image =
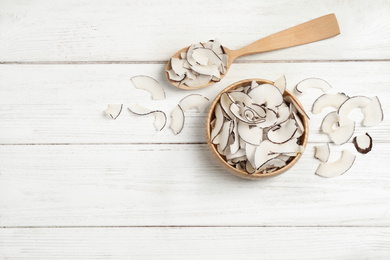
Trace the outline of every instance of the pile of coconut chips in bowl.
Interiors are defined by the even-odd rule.
[[[216,98],[210,108],[206,123],[206,134],[207,142],[215,158],[230,172],[237,176],[249,179],[254,179],[278,175],[290,169],[300,158],[306,146],[308,138],[308,118],[301,105],[294,95],[286,89],[286,82],[284,76],[274,82],[260,79],[250,79],[237,82],[224,89]]]

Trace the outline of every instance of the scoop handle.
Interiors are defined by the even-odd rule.
[[[246,55],[276,50],[314,42],[329,38],[340,34],[339,26],[335,14],[332,13],[327,15],[317,18],[301,24],[284,30],[261,39],[238,50],[233,51],[234,58]]]

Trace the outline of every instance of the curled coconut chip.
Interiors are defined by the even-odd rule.
[[[278,88],[282,95],[284,93],[287,85],[287,83],[285,75],[282,76],[276,80],[274,82],[274,86]]]
[[[371,100],[370,104],[362,108],[361,110],[364,116],[364,118],[362,124],[364,126],[369,127],[378,125],[379,123],[383,121],[383,110],[380,102],[378,98],[379,97],[372,97]]]
[[[308,78],[303,80],[296,85],[295,89],[298,93],[302,93],[306,90],[310,88],[314,88],[321,89],[324,93],[331,89],[332,88],[330,84],[324,80],[319,78]]]
[[[371,151],[373,143],[372,140],[371,136],[367,133],[365,133],[365,134],[357,136],[354,137],[353,140],[354,145],[356,149],[359,153],[365,154]]]
[[[341,157],[337,160],[333,162],[329,163],[321,163],[316,172],[317,175],[328,178],[339,176],[343,174],[351,168],[355,160],[356,156],[351,153],[351,152],[347,150],[343,150],[342,153]]]
[[[156,129],[160,131],[165,127],[167,119],[165,114],[163,111],[157,110],[151,110],[138,104],[134,104],[128,108],[131,113],[138,115],[146,115],[153,114],[155,118],[154,125],[156,128]]]
[[[161,100],[165,99],[165,92],[161,85],[160,85],[158,81],[148,76],[140,75],[139,76],[135,76],[131,78],[131,80],[136,88],[145,90],[151,93],[152,95],[152,99],[157,100]]]
[[[187,110],[195,109],[200,112],[201,112],[206,108],[209,103],[209,99],[199,94],[192,94],[183,98],[179,103],[180,106],[184,112],[189,111]]]
[[[209,99],[199,94],[190,94],[182,99],[179,103],[173,110],[171,114],[171,126],[170,126],[176,136],[178,134],[183,130],[185,118],[184,112],[195,108],[198,112],[202,112],[207,106],[209,102]],[[214,120],[214,126],[219,129],[222,127],[223,121],[219,120]],[[222,113],[221,107],[215,109]],[[211,136],[215,137],[216,133],[214,132]]]
[[[337,109],[346,101],[349,97],[343,93],[339,93],[335,94],[324,94],[317,98],[313,104],[312,108],[312,112],[313,114],[317,114],[321,113],[324,108],[329,107],[333,107]]]
[[[315,146],[315,152],[314,157],[322,162],[326,163],[328,161],[330,153],[330,148],[328,142],[327,144],[319,145],[320,146]]]
[[[303,152],[300,137],[304,131],[303,124],[301,118],[302,114],[297,111],[303,108],[295,108],[295,103],[290,102],[282,96],[284,89],[283,87],[279,88],[270,84],[259,84],[253,81],[247,86],[243,86],[231,91],[223,93],[215,107],[214,114],[215,117],[211,124],[211,142],[216,145],[217,151],[224,156],[227,162],[234,167],[250,174],[271,172],[283,167],[289,162],[298,154]]]
[[[120,114],[123,108],[123,104],[108,104],[108,108],[103,111],[113,119],[115,120]]]
[[[335,144],[340,145],[345,143],[349,141],[349,140],[352,136],[355,130],[355,122],[349,119],[344,119],[341,123],[340,118],[341,118],[339,114],[335,111],[331,112],[325,116],[322,122],[321,126],[321,130],[325,133],[327,133],[329,137]]]
[[[171,115],[171,123],[170,127],[175,135],[179,134],[182,130],[184,125],[184,121],[185,119],[183,110],[180,105],[178,105],[172,110]]]
[[[366,107],[371,104],[372,100],[370,98],[363,96],[355,96],[348,99],[340,105],[340,106],[337,112],[339,114],[340,118],[339,124],[342,125],[346,121],[350,120],[348,117],[352,110],[359,108],[361,109]]]
[[[170,62],[171,64],[171,70],[168,70],[168,75],[171,80],[180,82],[180,85],[184,84],[189,87],[200,87],[205,85],[212,81],[219,81],[221,78],[221,74],[225,74],[227,70],[228,58],[227,54],[225,54],[222,45],[216,40],[211,40],[208,42],[203,44],[201,43],[193,44],[188,48],[187,52],[182,52],[179,58],[172,58]]]

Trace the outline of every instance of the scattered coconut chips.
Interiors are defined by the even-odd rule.
[[[248,86],[244,86],[223,94],[214,109],[215,118],[211,123],[211,140],[217,147],[218,152],[225,157],[228,163],[240,170],[246,171],[250,174],[271,172],[283,167],[299,153],[303,153],[303,148],[300,144],[300,139],[305,129],[298,113],[307,116],[302,107],[298,106],[289,96],[282,96],[286,87],[286,79],[284,75],[275,81],[274,85],[268,84],[259,85],[254,81]],[[332,107],[337,110],[327,114],[322,121],[321,130],[328,135],[332,142],[339,145],[349,141],[355,130],[355,122],[349,118],[349,114],[358,107],[364,116],[362,123],[365,127],[374,126],[383,121],[383,110],[378,97],[372,97],[358,96],[350,97],[341,92],[336,94],[324,94],[315,100],[312,106],[312,114],[319,114],[327,107]],[[181,54],[181,59],[171,58],[172,70],[168,72],[172,80],[176,80],[191,87],[197,87],[206,84],[211,80],[219,81],[220,75],[226,73],[227,57],[218,41],[209,41],[208,43],[191,45],[188,51]],[[356,157],[349,150],[343,150],[342,156],[337,160],[331,163],[327,162],[330,154],[329,144],[315,147],[315,158],[322,161],[315,174],[324,177],[333,177],[341,175],[350,169]],[[173,110],[171,116],[171,128],[175,134],[179,134],[183,128],[185,119],[184,112],[193,109],[201,112],[209,103],[208,99],[198,94],[192,94],[183,98]],[[156,80],[148,76],[139,75],[131,79],[136,88],[143,89],[151,93],[153,100],[165,99],[165,91]],[[153,114],[155,118],[154,125],[159,132],[165,127],[167,120],[165,113],[159,110],[151,110],[136,103],[127,109],[133,113],[139,115]],[[319,78],[308,78],[298,83],[295,88],[298,93],[302,93],[310,88],[317,88],[325,92],[331,90],[331,84]],[[367,133],[363,135],[355,136],[353,140],[356,150],[360,153],[365,154],[372,150],[372,137]],[[124,104],[109,104],[104,112],[114,120],[120,115]]]
[[[226,73],[228,61],[228,56],[224,52],[223,48],[217,40],[211,40],[206,43],[199,43],[191,45],[186,52],[181,52],[180,58],[171,58],[170,64],[172,69],[167,71],[169,78],[173,81],[180,82],[180,85],[185,85],[189,87],[194,87],[194,88],[203,86],[207,84],[211,81],[220,81],[221,75]]]
[[[227,163],[240,170],[245,171],[250,174],[259,173],[267,173],[275,171],[285,166],[299,153],[303,153],[303,148],[301,144],[301,137],[304,132],[303,124],[294,103],[290,103],[283,98],[282,92],[285,88],[285,78],[283,79],[277,80],[279,86],[268,84],[258,84],[254,80],[250,85],[241,87],[231,91],[223,93],[214,110],[214,119],[211,123],[211,142],[216,145],[217,151],[226,158]]]
[[[343,144],[349,141],[355,132],[355,121],[349,118],[350,113],[355,109],[359,108],[364,116],[362,123],[363,126],[374,126],[383,121],[383,110],[378,97],[372,97],[358,96],[350,97],[342,93],[335,94],[324,94],[315,100],[312,107],[312,114],[320,114],[325,107],[334,107],[337,110],[327,114],[323,119],[320,129],[328,135],[331,141],[337,145]],[[339,176],[346,172],[352,165],[355,160],[355,156],[348,150],[344,150],[340,159],[330,163],[327,162],[330,152],[328,144],[320,146],[316,146],[315,154],[315,158],[322,161],[316,172],[317,175],[324,177],[334,177]],[[322,79],[314,78],[308,78],[297,84],[295,88],[298,93],[302,93],[309,88],[317,88],[325,92],[331,90],[331,85]],[[372,148],[372,139],[370,135],[366,133],[365,135],[356,136],[353,140],[356,150],[360,153],[368,153]]]
[[[176,107],[171,111],[171,122],[170,126],[176,136],[178,134],[183,130],[185,118],[184,116],[184,112],[194,109],[201,113],[206,108],[209,102],[209,99],[199,94],[190,94],[182,99]],[[161,100],[166,98],[165,91],[158,81],[149,76],[141,75],[130,78],[136,88],[145,90],[149,92],[154,100]],[[138,115],[146,115],[153,114],[155,117],[154,125],[159,132],[165,127],[167,120],[166,114],[160,110],[152,110],[138,104],[134,104],[128,108],[131,113]],[[104,112],[115,120],[120,114],[124,104],[109,104],[108,107]],[[218,51],[217,47],[214,51]]]

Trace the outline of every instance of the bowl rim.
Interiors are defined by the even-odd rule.
[[[255,79],[245,79],[234,83],[230,85],[221,91],[215,98],[210,106],[206,119],[206,137],[207,143],[213,155],[221,165],[231,173],[239,177],[247,179],[257,179],[274,176],[278,175],[285,172],[291,168],[300,158],[305,150],[307,143],[308,139],[309,129],[308,119],[306,115],[302,114],[298,111],[299,116],[302,120],[304,127],[304,133],[301,138],[303,148],[304,148],[302,153],[298,153],[287,165],[275,171],[268,173],[258,173],[250,174],[244,171],[239,170],[234,167],[226,162],[222,155],[217,151],[216,145],[212,143],[211,138],[211,126],[210,124],[214,116],[214,112],[216,104],[218,103],[222,94],[237,88],[245,84],[250,83],[254,80],[259,84],[270,84],[274,85],[274,82],[269,80],[261,79],[253,78]],[[282,96],[289,96],[303,109],[302,105],[292,92],[286,89]]]

